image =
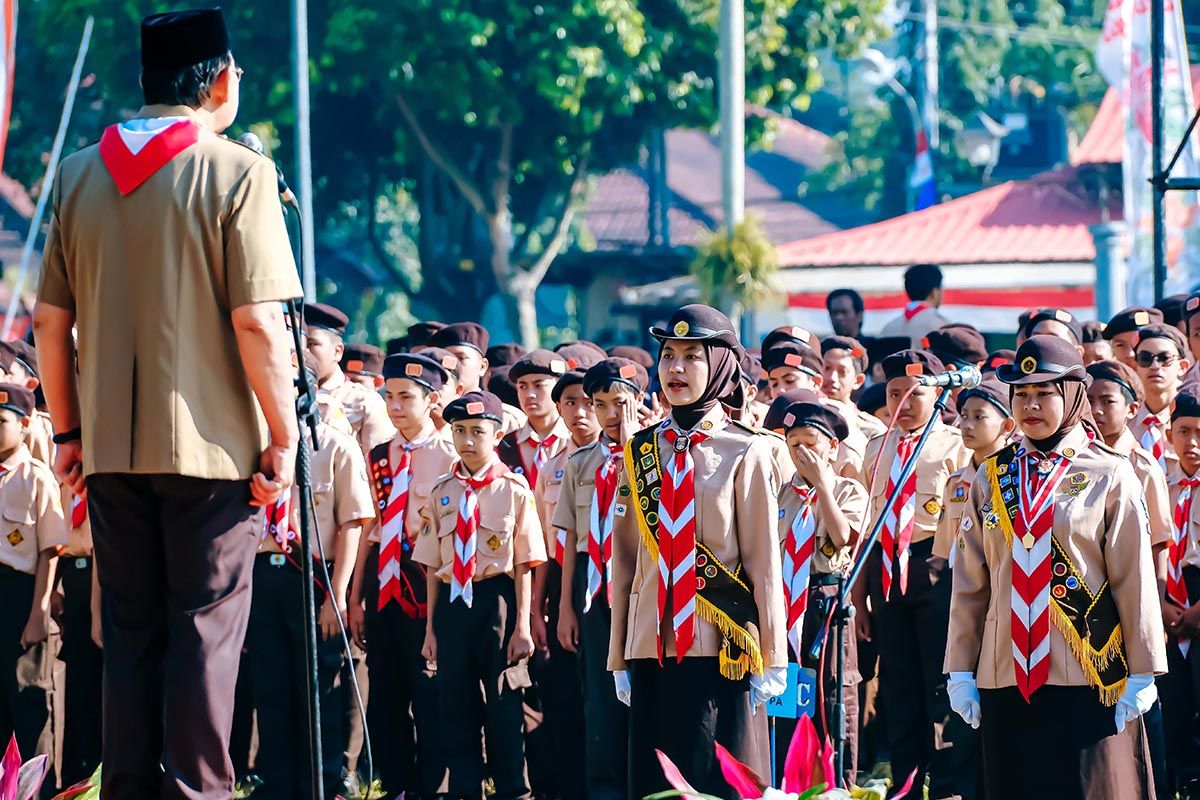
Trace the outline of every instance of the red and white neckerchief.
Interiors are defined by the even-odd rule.
[[[589,611],[593,600],[603,585],[605,589],[607,602],[611,605],[612,594],[611,573],[613,543],[612,538],[615,499],[617,495],[618,465],[624,450],[617,443],[605,442],[600,445],[605,453],[605,460],[595,473],[595,489],[590,505],[588,547],[587,588],[584,599],[584,613]]]
[[[1011,637],[1017,687],[1027,702],[1035,691],[1047,682],[1050,670],[1050,588],[1052,573],[1052,539],[1055,491],[1070,465],[1070,459],[1058,454],[1021,453],[1014,461],[1019,494],[1016,518],[1012,520]]]
[[[479,509],[477,492],[488,485],[507,470],[501,462],[496,462],[489,466],[482,477],[478,479],[464,473],[466,468],[460,460],[455,466],[452,474],[463,486],[463,493],[459,503],[454,542],[454,555],[450,588],[451,593],[450,602],[460,599],[470,608],[473,601],[473,583],[476,567],[476,553],[479,522]]]
[[[671,605],[673,612],[671,623],[676,650],[677,661],[681,662],[694,642],[697,581],[695,570],[696,547],[695,508],[695,464],[690,449],[710,437],[711,433],[724,427],[723,418],[712,430],[683,432],[665,423],[663,433],[672,452],[660,459],[663,472],[660,490],[659,510],[658,561],[659,573],[657,607],[657,643],[660,660],[662,652],[661,629],[666,612],[668,591],[672,593]]]
[[[1160,466],[1166,471],[1166,440],[1163,421],[1158,417],[1150,413],[1143,421],[1145,428],[1139,438],[1139,442],[1158,462]]]
[[[889,600],[894,577],[898,577],[901,595],[906,593],[910,552],[915,523],[916,499],[916,470],[912,469],[909,474],[894,504],[887,509],[880,539],[882,558],[882,587],[885,600]],[[891,497],[899,482],[905,466],[912,456],[915,447],[916,435],[900,436],[890,470],[886,490],[886,497]]]
[[[1193,490],[1200,485],[1200,478],[1184,478],[1179,482],[1180,490],[1174,510],[1173,524],[1173,536],[1168,549],[1168,566],[1166,586],[1166,594],[1179,608],[1186,609],[1191,605],[1182,572],[1183,560],[1189,545],[1190,521],[1193,498]],[[1182,654],[1186,657],[1190,648],[1190,639],[1178,638],[1178,645]]]
[[[264,509],[264,525],[260,538],[264,542],[268,537],[272,537],[284,553],[290,552],[290,542],[297,538],[296,534],[291,525],[290,510],[290,504],[291,494],[289,489],[275,503],[268,506]]]
[[[412,451],[423,447],[433,440],[432,434],[418,441],[400,443],[400,454],[383,477],[385,485],[390,481],[390,490],[380,512],[380,550],[378,562],[379,595],[377,608],[381,610],[393,599],[399,604],[402,598],[401,581],[401,561],[406,539],[405,526],[411,476]]]
[[[167,117],[154,119],[138,119],[110,126],[103,133],[99,143],[99,154],[121,195],[128,195],[180,153],[195,144],[205,133],[205,129],[192,119],[183,117]]]
[[[810,487],[796,486],[791,486],[800,498],[801,505],[792,522],[785,540],[782,556],[782,572],[787,613],[787,636],[798,659],[801,655],[801,638],[803,619],[808,600],[808,587],[815,546],[816,516],[813,504],[815,493]]]
[[[555,545],[553,557],[557,564],[561,567],[564,563],[567,540],[567,533],[565,529],[559,528],[555,528]]]
[[[906,321],[911,321],[915,316],[931,307],[926,303],[919,301],[913,301],[906,304],[903,311]]]
[[[539,441],[535,439],[532,433],[526,441],[533,447],[534,453],[532,463],[526,467],[528,483],[531,488],[535,487],[541,469],[547,460],[552,457],[550,450],[558,441],[558,435],[553,433],[546,436]]]
[[[87,507],[86,498],[79,495],[72,494],[71,501],[70,516],[72,529],[78,529],[84,524],[87,519]]]

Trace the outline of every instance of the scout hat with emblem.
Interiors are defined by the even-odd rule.
[[[576,368],[570,370],[559,379],[553,388],[551,394],[552,401],[557,404],[561,399],[567,388],[574,386],[583,386],[585,381],[585,376],[587,371],[581,368]]]
[[[1024,328],[1024,333],[1026,337],[1032,336],[1036,328],[1043,322],[1056,322],[1067,328],[1075,343],[1079,344],[1082,340],[1082,331],[1080,323],[1073,314],[1066,310],[1057,308],[1051,309],[1047,308],[1040,311],[1029,318]]]
[[[520,345],[513,343],[491,345],[487,350],[485,355],[491,367],[511,366],[529,352]]]
[[[762,368],[769,374],[777,369],[787,367],[796,369],[815,377],[822,376],[823,363],[819,351],[793,342],[783,342],[772,347],[764,352],[762,358]]]
[[[502,402],[514,407],[519,407],[520,403],[519,396],[515,382],[511,377],[511,366],[505,366],[495,367],[489,371],[486,389],[500,398]]]
[[[959,367],[978,364],[987,358],[987,347],[983,335],[973,327],[962,325],[955,325],[941,328],[930,332],[923,341],[924,346],[938,357],[943,364],[949,367]]]
[[[1164,298],[1155,304],[1155,308],[1161,312],[1163,316],[1163,322],[1168,325],[1177,326],[1183,321],[1184,310],[1184,306],[1188,298],[1188,294],[1175,294]]]
[[[143,69],[163,72],[178,71],[225,55],[230,52],[230,40],[221,9],[188,10],[158,14],[146,17],[141,21],[141,63]]]
[[[458,346],[469,347],[479,352],[481,356],[487,351],[489,340],[489,334],[483,326],[474,322],[461,322],[448,325],[434,333],[430,338],[428,344],[435,347],[446,348]]]
[[[873,415],[878,410],[886,405],[886,383],[875,383],[866,387],[860,394],[856,404],[859,410],[865,413]]]
[[[989,353],[982,366],[981,370],[985,375],[993,372],[999,367],[1006,364],[1012,364],[1015,356],[1015,351],[1010,349],[1001,349]]]
[[[435,347],[426,347],[418,353],[424,357],[432,360],[439,364],[448,374],[453,379],[458,380],[460,376],[459,369],[460,364],[459,360],[455,355],[444,349]]]
[[[1173,402],[1171,413],[1171,422],[1183,417],[1200,418],[1200,387],[1189,385],[1180,390]]]
[[[890,381],[897,378],[912,377],[923,375],[934,375],[945,371],[944,365],[936,355],[924,350],[906,349],[887,357],[882,364],[885,380]]]
[[[586,372],[583,383],[585,392],[589,397],[598,391],[607,391],[614,383],[626,386],[638,394],[648,391],[650,381],[648,374],[644,367],[632,360],[621,358],[608,358],[589,368]]]
[[[1125,363],[1114,360],[1105,360],[1090,364],[1085,368],[1093,381],[1108,381],[1117,385],[1125,396],[1128,402],[1142,402],[1144,398],[1144,386],[1138,374]]]
[[[28,417],[33,413],[35,405],[34,395],[32,391],[16,384],[6,383],[0,383],[0,409],[7,409],[23,417]]]
[[[605,359],[609,356],[603,349],[591,342],[582,340],[564,345],[560,345],[556,350],[559,357],[565,359],[570,369],[580,368],[585,370]]]
[[[365,343],[347,343],[344,347],[344,353],[341,363],[341,367],[344,372],[352,374],[360,374],[375,377],[381,376],[385,355],[377,346]]]
[[[788,405],[784,411],[782,419],[782,428],[787,431],[800,427],[810,427],[819,431],[831,439],[842,441],[849,435],[849,427],[842,415],[833,409],[816,402],[795,402]]]
[[[398,379],[408,379],[432,392],[439,391],[450,377],[450,373],[437,362],[423,354],[398,354],[386,357],[382,369],[382,374],[385,380]]]
[[[823,355],[833,351],[843,351],[848,352],[853,360],[858,373],[865,373],[869,364],[869,359],[867,348],[856,339],[848,336],[833,335],[821,340],[821,351]]]
[[[1158,338],[1167,340],[1174,344],[1181,358],[1187,358],[1189,353],[1184,335],[1176,327],[1163,323],[1153,323],[1138,329],[1137,347],[1147,340]]]
[[[1121,334],[1133,332],[1144,326],[1163,321],[1163,313],[1157,308],[1135,306],[1124,309],[1113,315],[1103,330],[1103,338],[1110,340]]]
[[[1008,388],[994,377],[989,377],[978,386],[963,390],[956,398],[956,410],[960,416],[964,413],[965,403],[972,398],[978,398],[994,406],[1006,418],[1012,417]]]
[[[664,328],[652,327],[649,331],[652,336],[661,343],[670,340],[701,341],[722,345],[734,351],[739,359],[743,348],[728,317],[717,309],[701,304],[690,304],[682,307],[673,314]]]
[[[761,347],[762,353],[782,343],[795,343],[807,348],[817,349],[820,345],[819,340],[807,330],[799,326],[793,325],[787,325],[775,329],[764,337]]]
[[[551,377],[557,379],[566,373],[569,369],[567,361],[558,353],[543,349],[536,349],[523,356],[510,367],[508,375],[509,379],[515,383],[521,378],[537,375]]]
[[[1187,298],[1183,305],[1183,322],[1186,323],[1194,316],[1200,313],[1200,292],[1196,292]]]
[[[608,349],[608,356],[616,358],[625,358],[636,362],[642,365],[648,372],[654,368],[655,360],[649,352],[640,347],[628,345],[618,345]]]
[[[996,371],[996,378],[1007,385],[1023,385],[1065,380],[1088,382],[1089,378],[1077,348],[1059,337],[1044,334],[1033,336],[1026,340],[1016,352],[1013,365],[1000,366]]]
[[[789,390],[775,397],[770,404],[763,418],[762,427],[768,431],[779,432],[784,430],[783,420],[788,407],[795,403],[805,402],[810,403],[820,403],[820,397],[817,392],[807,389],[798,388]]]
[[[498,424],[503,424],[503,407],[500,398],[489,392],[481,392],[476,391],[467,393],[447,404],[443,412],[443,419],[448,423],[473,419],[490,419]]]
[[[349,321],[347,315],[330,305],[321,303],[305,303],[303,313],[305,326],[318,328],[330,331],[340,337],[344,335]]]

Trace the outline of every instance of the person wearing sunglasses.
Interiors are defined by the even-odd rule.
[[[1160,323],[1153,323],[1140,328],[1134,354],[1136,369],[1145,389],[1145,400],[1134,419],[1131,427],[1143,447],[1153,455],[1165,471],[1177,460],[1169,437],[1171,406],[1182,385],[1182,378],[1190,366],[1189,353],[1185,339],[1176,327]]]

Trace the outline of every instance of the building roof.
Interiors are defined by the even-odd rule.
[[[1084,137],[1071,155],[1071,165],[1122,163],[1125,125],[1122,113],[1119,89],[1109,88],[1104,96],[1091,125]],[[1191,65],[1191,76],[1194,96],[1200,93],[1200,65]],[[1173,148],[1177,143],[1167,142],[1167,148]]]

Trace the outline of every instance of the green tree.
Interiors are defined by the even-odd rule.
[[[752,215],[733,228],[732,234],[728,228],[721,228],[706,235],[696,246],[696,255],[690,266],[690,271],[697,281],[702,302],[729,309],[735,328],[739,328],[741,314],[744,309],[757,304],[776,293],[777,289],[774,282],[778,269],[775,246],[767,236],[760,220]]]

